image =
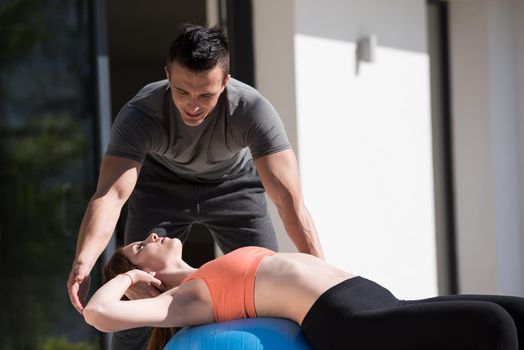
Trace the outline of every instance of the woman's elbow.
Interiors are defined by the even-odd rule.
[[[88,305],[83,309],[82,314],[86,323],[98,329],[99,324],[99,311],[95,308],[91,306]]]
[[[98,330],[102,332],[111,332],[114,330],[109,329],[105,324],[102,312],[100,308],[87,305],[82,312],[85,322],[94,327]]]

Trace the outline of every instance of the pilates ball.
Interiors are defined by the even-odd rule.
[[[249,318],[185,328],[178,332],[165,346],[164,350],[260,350],[264,349],[311,350],[300,327],[294,322],[290,320],[278,318]]]

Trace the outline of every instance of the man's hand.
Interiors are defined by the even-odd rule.
[[[86,269],[79,265],[75,264],[69,275],[67,285],[69,297],[72,304],[79,313],[82,313],[83,309],[83,304],[85,301],[86,296],[89,290],[90,282],[90,278],[89,271],[86,271]]]

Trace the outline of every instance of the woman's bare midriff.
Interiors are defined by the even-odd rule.
[[[264,258],[261,262],[258,269],[255,284],[255,308],[259,317],[280,317],[292,319],[300,325],[309,310],[320,295],[330,288],[345,280],[355,276],[332,266],[319,259],[307,254],[297,253],[280,253],[276,255]]]

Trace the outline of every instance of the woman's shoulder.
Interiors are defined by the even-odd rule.
[[[191,326],[206,323],[215,322],[215,315],[214,308],[210,293],[204,281],[200,279],[194,279],[169,290],[158,296],[168,298],[170,305],[168,310],[178,313],[177,326]]]

